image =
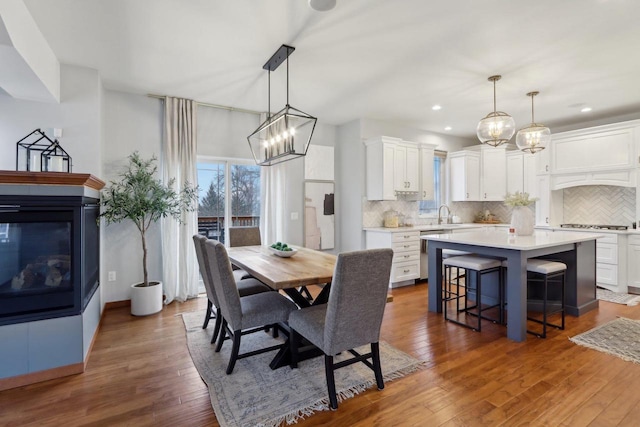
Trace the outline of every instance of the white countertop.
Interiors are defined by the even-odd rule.
[[[602,234],[589,232],[574,232],[535,230],[533,236],[509,236],[508,230],[504,229],[490,230],[486,230],[444,234],[426,235],[420,238],[429,240],[499,248],[505,249],[528,250],[537,249],[594,240],[603,236]]]
[[[473,223],[464,223],[460,224],[432,224],[418,225],[406,227],[386,228],[388,227],[366,227],[362,229],[365,231],[390,232],[419,231],[448,230],[470,229],[497,226],[507,226],[510,224],[495,224]]]

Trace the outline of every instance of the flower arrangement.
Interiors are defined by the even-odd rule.
[[[539,198],[529,198],[529,194],[526,192],[516,192],[513,194],[507,193],[505,197],[504,204],[509,207],[526,206],[532,205]]]

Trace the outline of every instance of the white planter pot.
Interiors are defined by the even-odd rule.
[[[157,313],[161,311],[163,307],[163,289],[162,282],[155,282],[151,282],[149,287],[140,286],[140,283],[131,285],[131,314],[135,316],[145,316]]]
[[[535,216],[533,212],[529,207],[525,206],[517,206],[513,208],[512,214],[511,225],[515,230],[515,234],[519,236],[528,236],[533,234],[534,230],[535,220]]]

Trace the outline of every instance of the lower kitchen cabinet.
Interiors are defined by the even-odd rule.
[[[627,236],[615,234],[607,234],[596,241],[596,281],[598,286],[617,292],[627,293],[627,273],[626,269],[627,259]]]
[[[365,233],[365,244],[367,249],[382,248],[392,248],[394,253],[390,281],[390,287],[397,287],[411,285],[415,284],[415,279],[418,279],[420,275],[420,232],[416,230],[403,230],[399,229],[398,231],[381,231],[367,230]]]
[[[628,288],[635,288],[633,289],[628,289],[628,291],[640,292],[640,236],[636,235],[630,235],[628,238],[628,250],[627,254],[628,264]]]

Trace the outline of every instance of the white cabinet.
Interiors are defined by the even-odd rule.
[[[506,149],[503,147],[497,147],[483,146],[481,149],[481,166],[480,171],[481,201],[503,201],[506,193]]]
[[[366,149],[366,195],[368,200],[396,200],[396,196],[394,184],[395,178],[395,155],[397,144],[401,142],[401,139],[382,136],[367,140],[365,143]]]
[[[419,148],[420,154],[420,185],[419,200],[433,200],[435,196],[434,179],[434,155],[435,145],[422,143]]]
[[[537,175],[544,174],[550,174],[550,159],[552,147],[552,144],[549,144],[546,148],[538,152],[534,155],[535,161],[535,172]]]
[[[532,197],[537,197],[535,161],[535,155],[518,151],[511,151],[506,153],[506,192],[512,194],[516,192],[526,192]]]
[[[394,190],[398,192],[419,192],[419,182],[420,178],[419,171],[419,151],[416,144],[397,144],[394,148]]]
[[[563,219],[563,191],[551,191],[551,180],[550,175],[536,175],[536,192],[534,193],[538,199],[536,203],[536,225],[540,226],[557,225],[561,223]]]
[[[451,201],[476,201],[480,200],[480,152],[460,151],[449,154],[451,194]]]
[[[392,248],[394,253],[390,281],[390,287],[396,287],[410,285],[414,284],[416,279],[420,277],[420,232],[412,230],[396,231],[379,231],[367,230],[365,233],[365,244],[367,249],[380,248]]]
[[[601,238],[596,241],[596,281],[598,286],[617,292],[627,293],[627,236],[620,234],[606,234]]]
[[[640,235],[630,235],[628,238],[628,250],[627,255],[628,263],[627,261],[628,269],[628,287],[633,287],[637,289],[635,290],[640,290]]]

